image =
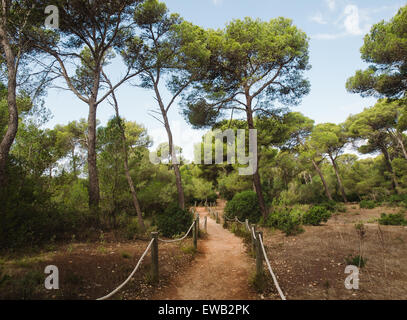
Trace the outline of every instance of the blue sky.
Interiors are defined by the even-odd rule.
[[[282,16],[292,19],[295,25],[307,33],[310,38],[310,60],[312,68],[306,75],[311,83],[311,93],[305,97],[300,105],[291,110],[301,112],[318,123],[325,122],[341,123],[351,114],[357,113],[374,104],[375,100],[371,98],[364,98],[345,92],[345,82],[357,69],[366,68],[360,57],[360,48],[363,43],[363,38],[373,24],[383,20],[389,20],[405,2],[398,0],[361,0],[357,1],[339,0],[175,0],[164,0],[170,11],[179,13],[183,18],[203,27],[222,28],[229,21],[248,16],[265,20]],[[156,107],[152,92],[142,89],[125,85],[119,89],[117,95],[119,100],[121,114],[128,120],[135,121],[145,126],[156,145],[167,140],[165,132],[160,123],[149,115],[148,111]],[[46,127],[52,127],[56,124],[65,124],[71,121],[87,117],[87,106],[68,91],[51,89],[46,99],[46,106],[51,110],[53,117]],[[193,144],[199,141],[204,131],[193,130],[184,120],[180,113],[178,106],[174,105],[170,114],[170,118],[176,144],[182,147],[186,158],[193,159]],[[98,108],[98,117],[103,125],[113,114],[113,109],[106,103]],[[124,68],[118,63],[113,63],[109,71],[118,80]]]

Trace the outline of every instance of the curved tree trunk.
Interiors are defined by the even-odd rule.
[[[391,161],[390,156],[386,147],[384,146],[383,146],[380,148],[384,156],[386,165],[388,170],[390,173],[392,177],[392,185],[395,192],[397,194],[399,193],[398,188],[399,190],[399,186],[398,181],[393,169]]]
[[[181,174],[179,168],[178,160],[176,154],[175,146],[174,146],[172,133],[167,114],[167,111],[165,107],[158,88],[158,83],[154,83],[154,88],[156,96],[161,112],[164,121],[164,125],[167,133],[169,146],[169,151],[171,155],[173,168],[176,180],[176,184],[178,195],[178,203],[180,208],[184,210],[185,208],[185,202],[184,193]]]
[[[340,177],[338,169],[335,161],[332,156],[333,155],[329,155],[330,158],[336,175],[339,186],[340,191],[343,199],[346,204],[348,202],[344,189],[341,178]]]
[[[325,192],[329,200],[333,200],[331,194],[329,190],[328,185],[323,175],[321,170],[318,165],[313,158],[312,160],[311,160],[315,169],[319,175],[322,182],[324,186]]]
[[[179,165],[176,153],[175,147],[173,142],[173,138],[171,130],[168,119],[166,113],[163,115],[165,127],[167,132],[169,143],[169,149],[171,154],[172,164],[176,179],[176,183],[178,194],[178,200],[179,206],[181,209],[185,209],[185,204],[184,193],[182,183],[182,179],[181,174],[179,169]]]
[[[5,10],[3,2],[3,12],[2,21],[0,21],[0,35],[2,48],[5,55],[7,67],[8,79],[7,87],[8,93],[7,97],[9,118],[7,130],[5,135],[2,139],[0,145],[0,185],[1,187],[5,186],[7,181],[6,172],[6,167],[9,154],[12,145],[16,136],[18,128],[18,119],[17,98],[16,89],[17,85],[16,80],[17,74],[15,62],[15,56],[8,40],[8,37],[6,29],[6,23],[4,14]]]
[[[141,210],[136,191],[134,187],[132,176],[131,178],[128,162],[128,152],[126,138],[125,131],[122,125],[119,110],[118,103],[114,91],[112,91],[112,94],[116,116],[118,123],[121,135],[122,143],[122,150],[124,158],[124,165],[126,178],[131,192],[133,202],[137,215],[139,224],[141,231],[145,232],[145,226]],[[111,89],[113,88],[110,81],[106,79]]]

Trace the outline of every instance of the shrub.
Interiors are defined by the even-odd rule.
[[[323,222],[327,222],[331,216],[331,213],[323,206],[312,206],[303,216],[303,220],[304,224],[309,225],[318,226]]]
[[[225,210],[226,216],[233,217],[237,216],[239,220],[243,221],[248,218],[251,223],[257,223],[261,217],[261,213],[260,208],[258,202],[257,194],[253,191],[245,191],[235,195],[232,200],[227,203]]]
[[[325,208],[327,210],[331,212],[332,212],[336,211],[339,205],[339,204],[332,200],[331,200],[324,202],[320,204],[320,206]]]
[[[351,265],[362,268],[366,265],[367,259],[359,255],[355,256],[350,255],[346,258],[345,258],[347,265]]]
[[[376,203],[372,200],[362,200],[359,205],[360,205],[360,208],[367,209],[374,209],[376,207]]]
[[[169,237],[173,237],[174,235],[183,234],[186,232],[191,225],[193,220],[193,215],[187,210],[183,210],[178,207],[178,205],[170,205],[164,212],[156,217],[156,221],[158,229],[162,234],[164,236]]]
[[[379,220],[379,224],[383,225],[402,226],[407,225],[407,221],[405,218],[404,214],[400,213],[394,214],[390,214],[388,215],[382,212],[381,217]]]
[[[139,227],[137,218],[132,218],[131,220],[126,227],[125,234],[126,238],[130,240],[134,239],[135,235],[137,235],[139,232]]]
[[[287,236],[294,235],[301,233],[303,230],[301,227],[302,220],[302,216],[300,212],[296,210],[291,210],[287,208],[283,208],[276,211],[271,214],[267,219],[266,226],[276,228],[284,232]]]

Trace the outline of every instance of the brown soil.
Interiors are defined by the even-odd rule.
[[[249,300],[258,299],[257,295],[250,287],[249,282],[250,276],[254,268],[253,261],[249,257],[245,251],[245,247],[242,240],[226,230],[209,217],[205,208],[198,208],[201,224],[205,216],[208,216],[207,225],[207,234],[205,239],[198,242],[198,253],[192,265],[189,269],[175,277],[170,287],[154,295],[152,299],[163,300]]]
[[[109,293],[124,281],[132,271],[149,242],[139,240],[125,243],[78,243],[60,246],[54,251],[22,258],[2,259],[0,267],[11,279],[2,283],[0,273],[0,299],[96,299]],[[130,282],[118,293],[112,299],[150,299],[155,290],[159,290],[166,285],[174,274],[181,272],[190,265],[193,256],[180,250],[180,244],[166,244],[160,243],[159,249],[160,277],[160,284],[153,285],[149,283],[149,274],[151,266],[151,258],[149,253],[145,258],[140,268]],[[55,265],[59,268],[60,290],[47,291],[44,287],[45,274],[43,269],[48,265]],[[192,240],[188,239],[182,245],[187,245]]]
[[[346,213],[337,214],[331,218],[327,224],[319,227],[304,227],[305,232],[297,236],[287,237],[279,231],[264,230],[264,239],[271,265],[278,278],[281,287],[288,299],[335,299],[339,300],[354,299],[362,300],[391,299],[407,299],[407,228],[394,226],[379,226],[374,221],[383,212],[388,213],[399,212],[401,208],[389,208],[383,207],[370,210],[364,209],[359,209],[357,205],[348,205]],[[359,290],[346,290],[344,283],[345,279],[348,275],[343,272],[348,264],[347,259],[349,255],[355,256],[359,255],[359,238],[355,229],[355,223],[364,222],[367,229],[366,237],[364,241],[362,256],[367,259],[366,266],[360,270],[360,276]],[[275,290],[271,281],[269,285],[273,294]]]

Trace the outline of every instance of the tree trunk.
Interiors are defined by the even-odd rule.
[[[340,191],[342,195],[342,197],[345,203],[347,203],[348,202],[344,189],[339,173],[336,163],[332,156],[333,155],[329,155],[330,158],[336,175],[339,186]]]
[[[398,193],[399,185],[392,166],[390,156],[385,146],[383,146],[380,148],[384,156],[386,165],[392,177],[392,185],[394,190],[397,195]]]
[[[253,182],[258,198],[260,209],[262,213],[264,220],[266,220],[268,216],[268,212],[262,191],[261,181],[259,173],[258,166],[256,166],[256,169],[254,174],[253,175]],[[251,129],[255,129],[252,111],[251,106],[251,99],[252,98],[247,95],[246,94],[247,107],[246,109],[248,125],[249,130]],[[257,163],[259,163],[259,157],[257,152]],[[258,147],[257,145],[256,148]]]
[[[131,178],[128,162],[128,152],[125,131],[122,125],[119,110],[118,102],[114,91],[112,91],[113,105],[115,109],[116,117],[118,122],[119,128],[121,134],[122,146],[122,150],[124,158],[124,165],[126,178],[130,189],[134,206],[137,214],[139,227],[143,233],[146,230],[141,210],[136,191],[134,187],[132,176]],[[111,90],[114,88],[112,86],[109,79],[106,77]]]
[[[167,111],[165,107],[159,91],[157,83],[155,83],[154,88],[156,96],[162,115],[164,121],[164,125],[167,133],[169,145],[169,152],[170,152],[173,164],[173,168],[175,175],[176,179],[176,183],[178,195],[178,203],[180,208],[184,210],[185,208],[185,201],[183,188],[182,184],[182,180],[177,159],[175,147],[173,142],[173,138],[169,122],[167,115]]]
[[[179,207],[184,210],[185,208],[185,204],[184,193],[182,183],[182,179],[181,174],[179,168],[178,161],[175,148],[173,141],[173,138],[171,130],[168,119],[166,113],[163,115],[165,127],[167,132],[169,143],[169,149],[171,154],[172,164],[176,179],[176,183],[178,194],[178,199]]]
[[[402,133],[401,135],[398,131],[395,135],[396,139],[397,140],[399,145],[401,148],[405,159],[407,160],[407,154],[406,149],[403,142],[402,137]]]
[[[96,114],[97,106],[92,100],[89,104],[88,129],[88,164],[89,186],[89,206],[92,212],[92,213],[96,214],[97,218],[99,217],[99,209],[100,195],[98,174],[97,165],[96,142]]]
[[[3,189],[7,182],[6,171],[7,162],[10,150],[16,136],[18,128],[18,119],[17,98],[16,89],[17,85],[16,81],[17,73],[15,62],[15,57],[8,39],[6,28],[6,17],[3,16],[2,20],[0,23],[0,35],[2,48],[5,55],[7,67],[8,79],[7,87],[8,93],[7,99],[8,105],[8,112],[9,114],[7,131],[0,144],[0,185]]]
[[[120,122],[121,120],[119,116],[118,110],[117,109],[116,114],[117,118],[119,122],[119,126],[121,131],[122,143],[122,147],[124,158],[124,165],[126,178],[131,192],[133,203],[134,206],[137,214],[138,220],[139,225],[142,232],[146,231],[145,230],[145,225],[143,219],[141,210],[136,191],[134,187],[133,179],[132,178],[130,174],[128,162],[128,157],[127,146],[124,128],[122,126]]]
[[[323,175],[321,170],[317,164],[314,159],[312,159],[312,163],[313,163],[315,169],[319,175],[322,182],[324,186],[325,192],[329,200],[333,200],[330,192],[326,181]]]

